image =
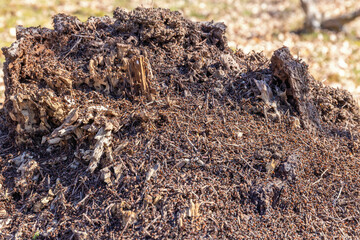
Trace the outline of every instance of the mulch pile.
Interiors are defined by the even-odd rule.
[[[193,22],[170,10],[138,8],[130,12],[116,8],[113,17],[91,17],[84,23],[75,17],[59,14],[54,17],[54,29],[17,27],[17,41],[3,51],[7,61],[4,65],[6,96],[0,119],[0,236],[13,239],[61,239],[216,238],[304,238],[355,238],[360,236],[360,173],[360,116],[358,107],[348,92],[323,86],[309,74],[307,65],[299,59],[294,59],[286,47],[276,50],[270,60],[259,53],[245,54],[240,50],[234,51],[227,47],[224,23],[204,22]]]

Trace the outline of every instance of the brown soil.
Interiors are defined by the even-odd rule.
[[[270,238],[355,238],[360,236],[359,175],[360,164],[359,139],[360,120],[358,107],[348,92],[323,86],[309,74],[307,65],[298,59],[294,59],[286,47],[276,50],[270,60],[259,54],[246,55],[240,50],[234,53],[227,45],[224,24],[209,22],[196,23],[183,18],[180,13],[162,9],[150,9],[138,8],[131,12],[115,9],[114,17],[90,18],[86,22],[61,14],[54,16],[54,30],[43,28],[18,28],[16,42],[9,48],[2,49],[7,59],[4,65],[6,97],[0,120],[0,170],[0,235],[6,238],[69,239],[168,238]]]

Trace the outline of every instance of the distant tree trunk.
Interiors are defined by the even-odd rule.
[[[305,14],[305,19],[304,23],[303,30],[307,32],[311,32],[317,29],[320,29],[321,25],[321,21],[322,17],[320,12],[318,11],[317,7],[314,3],[313,0],[301,0],[301,6]]]
[[[313,0],[301,0],[301,6],[305,14],[305,19],[303,29],[304,32],[311,32],[318,29],[324,29],[339,32],[343,30],[344,25],[352,21],[360,16],[360,9],[357,10],[350,13],[346,13],[342,15],[333,18],[325,19],[324,20],[322,16]]]

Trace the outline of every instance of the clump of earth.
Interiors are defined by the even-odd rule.
[[[359,143],[359,109],[352,96],[346,91],[324,86],[310,75],[306,63],[293,57],[287,47],[279,48],[269,60],[260,53],[245,54],[240,50],[232,51],[227,44],[225,23],[193,22],[184,18],[181,14],[167,9],[137,8],[130,12],[117,8],[113,17],[91,17],[84,23],[75,17],[59,14],[53,17],[53,29],[34,27],[17,27],[17,40],[8,48],[2,49],[6,58],[4,69],[6,90],[4,107],[1,111],[0,154],[0,230],[4,238],[79,239],[158,238],[262,238],[266,236],[270,238],[324,238],[333,237],[356,238],[359,234]]]

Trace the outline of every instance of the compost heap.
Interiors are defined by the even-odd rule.
[[[276,50],[270,60],[259,53],[245,54],[240,50],[234,52],[228,47],[223,23],[205,22],[193,22],[170,10],[137,8],[129,13],[119,8],[114,11],[114,17],[91,17],[84,23],[75,17],[59,14],[53,18],[54,29],[17,27],[17,41],[3,51],[6,57],[5,71],[6,99],[1,117],[0,235],[6,238],[28,239],[33,238],[52,239],[185,238],[330,238],[334,237],[349,238],[359,237],[360,198],[359,110],[351,95],[346,91],[326,87],[312,78],[305,63],[292,57],[287,47]]]

